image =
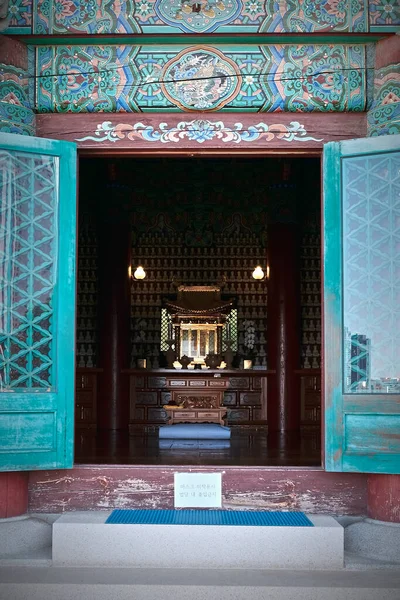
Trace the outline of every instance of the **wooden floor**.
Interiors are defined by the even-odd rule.
[[[227,447],[213,447],[209,443],[207,449],[194,442],[192,447],[180,448],[178,439],[170,448],[162,448],[157,433],[140,433],[130,436],[126,433],[105,431],[101,432],[81,431],[77,430],[75,442],[75,464],[146,465],[203,465],[248,466],[321,466],[321,445],[319,432],[306,432],[302,434],[272,435],[268,436],[265,431],[232,431],[232,437]]]

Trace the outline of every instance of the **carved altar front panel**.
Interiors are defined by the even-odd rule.
[[[260,371],[243,372],[239,371],[224,371],[224,376],[216,377],[209,371],[196,374],[187,370],[184,374],[155,375],[145,371],[129,370],[131,407],[130,416],[130,431],[140,428],[154,429],[167,422],[167,412],[164,407],[174,399],[174,394],[191,396],[198,393],[200,397],[217,390],[222,393],[222,406],[227,409],[226,424],[231,427],[265,427],[267,423],[266,409],[267,405],[267,388],[268,376],[274,376],[272,372]],[[320,427],[321,389],[321,377],[319,371],[298,371],[298,384],[301,389],[301,428]]]
[[[218,372],[207,370],[200,372],[185,370],[175,372],[171,371],[147,372],[143,370],[129,370],[126,375],[130,377],[130,432],[143,428],[150,430],[155,430],[161,425],[166,424],[170,410],[166,410],[166,405],[174,403],[179,407],[185,400],[195,398],[200,401],[205,398],[214,399],[214,405],[221,408],[208,408],[200,406],[194,406],[191,410],[193,418],[204,417],[204,421],[210,420],[210,414],[199,415],[196,411],[207,413],[220,410],[222,415],[226,415],[225,424],[232,427],[266,427],[267,387],[267,377],[272,373],[265,371],[242,372],[233,370]],[[219,413],[217,423],[222,418]]]

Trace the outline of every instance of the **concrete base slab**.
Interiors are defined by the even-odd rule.
[[[15,566],[28,567],[37,567],[52,566],[52,549],[50,545],[49,547],[42,549],[38,550],[34,550],[26,553],[22,553],[17,556],[9,558],[0,558],[0,567],[11,567]]]
[[[53,565],[58,566],[107,566],[145,568],[218,569],[343,569],[344,553],[344,538],[342,526],[332,517],[321,515],[307,515],[315,527],[276,527],[173,525],[136,525],[104,524],[110,513],[85,512],[64,514],[53,524]]]
[[[52,525],[45,520],[27,515],[8,519],[0,519],[0,560],[4,558],[18,557],[22,555],[40,551],[51,546],[52,540]]]
[[[379,557],[380,560],[400,563],[400,523],[383,522],[370,519],[364,519],[345,528],[345,540],[346,550],[360,556],[375,559]]]
[[[36,569],[14,567],[0,570],[0,600],[111,600],[188,600],[283,600],[399,600],[400,580],[400,571],[385,572],[379,571],[358,572],[334,571],[302,571],[220,570],[150,569],[90,568],[60,568],[56,567]]]
[[[395,570],[400,571],[400,565],[399,563],[384,561],[386,560],[379,560],[379,558],[372,559],[372,558],[360,556],[359,554],[350,553],[345,550],[345,558],[344,563],[347,570],[359,571],[366,570]],[[400,600],[400,593],[399,595],[399,600]]]

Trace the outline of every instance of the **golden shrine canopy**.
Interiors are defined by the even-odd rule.
[[[178,317],[192,317],[204,318],[208,316],[213,317],[227,315],[230,311],[233,305],[233,300],[221,300],[221,286],[186,286],[182,285],[178,287],[178,295],[176,300],[166,302],[166,306],[170,313]]]

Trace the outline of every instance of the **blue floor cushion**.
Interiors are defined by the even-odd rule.
[[[159,429],[159,437],[162,439],[230,439],[231,433],[230,428],[213,423],[177,423],[177,424],[162,426]]]
[[[172,451],[177,450],[205,450],[207,449],[218,450],[230,449],[230,439],[225,440],[217,439],[219,440],[201,439],[159,439],[159,448],[162,450],[168,450]]]

